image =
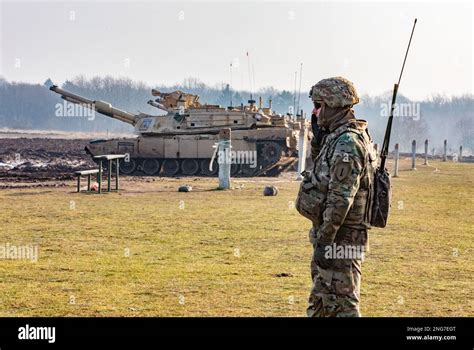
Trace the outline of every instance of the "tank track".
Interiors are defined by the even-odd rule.
[[[218,177],[218,164],[215,159],[211,172],[209,169],[210,158],[199,159],[189,158],[180,159],[168,158],[131,158],[129,162],[121,161],[120,166],[120,173],[124,175],[139,176],[160,176],[164,177],[185,176],[193,176]],[[296,156],[285,155],[283,149],[283,145],[276,142],[259,142],[257,146],[257,166],[252,168],[249,164],[232,164],[231,169],[231,177],[277,176],[282,172],[292,168],[297,160]],[[104,164],[105,169],[107,164]]]

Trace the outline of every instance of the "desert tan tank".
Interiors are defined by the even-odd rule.
[[[262,107],[261,98],[258,107],[254,100],[249,100],[249,104],[245,106],[223,108],[218,105],[200,104],[199,96],[177,91],[165,93],[152,89],[152,94],[157,99],[148,101],[149,104],[165,112],[164,115],[135,114],[115,108],[107,102],[88,99],[52,85],[49,89],[59,94],[67,101],[93,109],[99,113],[135,126],[136,137],[94,140],[86,146],[86,152],[92,156],[103,154],[128,154],[130,158],[119,165],[121,172],[128,175],[136,174],[172,176],[179,175],[199,175],[212,176],[218,173],[218,157],[214,157],[212,171],[210,165],[214,154],[220,128],[232,128],[231,152],[232,162],[231,174],[237,176],[276,175],[296,162],[299,127],[300,123],[288,116],[284,116],[274,113],[270,107]]]

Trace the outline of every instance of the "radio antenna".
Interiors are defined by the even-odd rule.
[[[394,84],[390,116],[389,117],[386,130],[382,148],[381,153],[381,159],[380,170],[385,168],[386,159],[388,155],[389,144],[390,140],[394,112],[398,90],[401,80],[407,58],[411,43],[417,21],[416,17],[414,22],[409,41],[402,66],[398,81],[398,83]]]
[[[293,113],[293,119],[296,114],[296,110],[295,112],[296,106],[296,94],[297,78],[297,71],[295,71],[294,74],[294,96]]]
[[[232,91],[233,77],[233,72],[232,67],[233,69],[232,61],[230,64],[230,85],[229,89],[230,95],[230,107],[233,107],[233,95]]]
[[[302,80],[302,69],[303,63],[301,63],[300,66],[299,87],[298,94],[298,100],[296,114],[298,114],[300,107],[301,88]]]
[[[250,100],[253,100],[253,91],[252,86],[251,73],[251,69],[249,53],[247,50],[246,56],[247,54],[248,71],[249,78],[250,92]]]

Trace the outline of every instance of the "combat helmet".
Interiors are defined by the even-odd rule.
[[[309,97],[315,102],[323,102],[330,107],[333,108],[351,106],[359,102],[359,98],[356,90],[352,82],[342,77],[332,77],[320,81],[315,85],[311,89]]]

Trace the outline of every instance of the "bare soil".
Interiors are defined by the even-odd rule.
[[[89,141],[84,139],[35,138],[25,138],[0,138],[0,186],[5,186],[9,184],[26,182],[29,183],[35,183],[40,182],[45,185],[44,181],[59,180],[68,180],[74,177],[73,172],[79,169],[86,169],[90,167],[94,167],[94,163],[83,149]]]

